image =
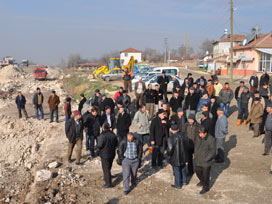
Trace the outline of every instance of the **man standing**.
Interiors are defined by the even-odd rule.
[[[272,141],[272,104],[270,103],[269,103],[266,108],[268,113],[265,123],[265,131],[264,146],[265,146],[263,155],[266,156],[264,155],[269,155],[270,151],[271,151]]]
[[[164,99],[167,103],[168,102],[167,93],[167,86],[169,82],[169,80],[168,75],[167,77],[165,71],[162,71],[162,76],[159,77],[157,82],[159,82],[157,83],[161,86],[160,87],[163,92]]]
[[[195,115],[196,113],[198,103],[200,98],[199,94],[195,93],[195,88],[193,87],[191,87],[188,95],[186,96],[185,101],[184,108],[186,111],[186,117],[189,118],[187,117],[191,114]]]
[[[129,131],[129,128],[131,124],[131,119],[130,115],[126,112],[125,111],[124,107],[120,108],[117,120],[117,134],[119,138],[119,142],[120,141],[125,138],[126,138],[127,135]]]
[[[175,124],[178,125],[179,130],[182,131],[183,131],[186,119],[184,113],[183,108],[178,108],[177,111],[177,113],[173,115],[172,116],[170,122],[171,120],[171,124]]]
[[[244,82],[245,81],[240,81],[240,85],[235,89],[235,98],[237,102],[238,112],[239,114],[240,111],[240,101],[241,95],[245,87]]]
[[[126,90],[127,92],[131,91],[130,92],[132,91],[132,86],[131,82],[133,75],[133,73],[132,72],[127,69],[129,68],[125,68],[124,72],[122,73],[122,77],[124,84],[124,90]]]
[[[142,151],[143,153],[142,145],[139,139],[134,138],[133,133],[128,133],[127,135],[127,139],[122,140],[119,145],[118,150],[118,157],[117,164],[122,165],[123,183],[124,191],[124,195],[127,195],[130,191],[131,190],[129,186],[130,181],[130,177],[131,179],[132,188],[137,185],[136,184],[136,180],[137,174],[138,169],[141,165]]]
[[[81,111],[83,107],[83,106],[87,100],[82,92],[80,95],[81,100],[78,107],[78,109],[81,113]]]
[[[149,121],[153,118],[152,117],[147,110],[145,105],[142,105],[141,107],[136,113],[134,117],[133,121],[136,127],[136,132],[138,136],[139,141],[140,141],[143,146],[147,143],[149,148],[151,146],[150,142],[149,133],[150,125]]]
[[[263,72],[260,79],[260,87],[261,87],[265,84],[269,84],[269,82],[270,78],[266,71],[263,71]]]
[[[163,95],[163,91],[161,90],[159,85],[157,83],[155,86],[155,103],[156,109],[155,107],[156,111],[154,112],[156,112],[160,109],[162,108]]]
[[[195,150],[195,162],[196,174],[200,181],[201,182],[196,185],[198,186],[202,186],[202,191],[201,189],[200,194],[204,194],[209,191],[210,174],[211,166],[213,162],[215,156],[216,150],[216,146],[214,138],[208,134],[204,127],[201,127],[199,131],[199,136],[196,137]],[[223,111],[222,114],[223,116]]]
[[[91,100],[91,105],[94,107],[98,108],[101,107],[102,97],[102,96],[99,89],[96,89],[95,91],[95,95],[94,93]],[[100,113],[100,110],[99,111]]]
[[[50,111],[50,123],[54,122],[53,121],[53,118],[55,112],[56,120],[57,124],[59,122],[58,119],[58,106],[60,103],[59,97],[57,96],[55,91],[52,91],[51,95],[48,100],[49,107]]]
[[[35,115],[38,120],[39,120],[39,112],[40,110],[41,118],[42,119],[44,119],[43,105],[44,96],[43,95],[41,92],[40,88],[39,87],[36,90],[36,92],[33,96],[33,101],[32,99],[33,105],[33,106],[35,109]]]
[[[219,94],[220,106],[221,108],[225,108],[225,112],[224,113],[226,117],[228,117],[228,113],[230,105],[230,103],[233,98],[233,92],[229,86],[229,84],[230,83],[226,82],[224,88],[222,89],[221,90]]]
[[[164,109],[163,111],[161,108],[158,112],[157,116],[152,120],[150,128],[150,135],[151,145],[153,145],[152,152],[152,166],[154,169],[157,165],[161,167],[162,167],[163,155],[165,148],[166,142],[168,138],[168,131],[166,118]]]
[[[115,151],[117,147],[118,144],[117,137],[111,130],[110,132],[110,127],[108,123],[104,123],[102,127],[102,132],[100,136],[98,138],[98,143],[97,147],[99,151],[99,154],[101,158],[102,167],[103,171],[105,184],[103,187],[104,188],[111,188],[112,186],[112,180],[111,171],[112,165],[115,155]]]
[[[220,103],[219,98],[219,94],[221,90],[223,87],[221,83],[220,83],[218,79],[216,81],[215,79],[214,88],[214,96],[216,97],[216,101],[219,105]]]
[[[212,80],[208,80],[207,84],[206,89],[208,92],[209,97],[212,97],[213,96],[215,91],[214,90],[214,86],[212,82]]]
[[[156,94],[154,90],[152,88],[152,84],[148,84],[148,89],[146,89],[145,94],[144,92],[145,98],[146,108],[149,112],[152,118],[154,114],[155,104]]]
[[[246,87],[244,87],[239,99],[240,101],[240,109],[238,113],[238,118],[236,126],[240,126],[240,125],[242,121],[243,120],[244,120],[244,124],[245,128],[247,126],[248,110],[248,103],[251,96],[251,93],[249,93],[249,89]]]
[[[250,92],[254,94],[257,90],[258,88],[259,80],[257,74],[257,72],[254,72],[252,76],[250,78],[249,82],[250,88]]]
[[[110,107],[111,111],[111,113],[114,113],[114,109],[115,105],[113,100],[111,99],[113,98],[108,98],[105,94],[100,98],[102,98],[101,105],[100,107],[101,111],[105,112],[105,108],[108,107]]]
[[[136,107],[138,111],[139,107],[143,104],[143,96],[146,89],[145,84],[142,80],[142,78],[140,77],[138,82],[136,82],[134,90],[136,99]]]
[[[182,107],[182,103],[183,99],[181,96],[179,96],[177,91],[174,91],[173,95],[170,100],[170,106],[172,110],[172,115],[176,114],[177,113],[177,109]]]
[[[188,139],[184,133],[180,132],[178,126],[174,124],[174,125],[171,126],[170,132],[172,133],[171,137],[168,138],[168,149],[167,153],[169,157],[169,163],[172,165],[174,173],[175,180],[175,184],[171,186],[174,188],[181,189],[182,184],[187,186],[186,162],[187,163],[188,162],[187,149],[188,143]]]
[[[125,91],[124,89],[122,98],[123,106],[124,108],[128,110],[129,110],[129,107],[131,103],[131,99],[129,95],[128,96],[126,89]]]
[[[172,77],[173,83],[173,88],[172,92],[174,93],[175,90],[176,92],[176,88],[179,87],[180,87],[180,85],[179,80],[175,77],[174,76]]]
[[[81,115],[79,111],[77,110],[73,113],[74,115],[75,116],[70,119],[65,127],[65,129],[66,137],[67,137],[69,141],[68,148],[68,152],[67,159],[70,164],[72,162],[71,158],[73,150],[75,145],[77,145],[76,160],[76,164],[79,165],[80,165],[80,160],[82,147],[83,133],[83,124],[81,120]]]
[[[20,91],[19,90],[18,95],[15,100],[15,104],[16,103],[19,115],[19,118],[22,118],[22,114],[21,112],[22,110],[24,114],[26,119],[28,118],[28,115],[25,108],[26,102],[25,96],[21,94],[23,93]]]
[[[66,125],[68,121],[71,117],[72,113],[71,108],[71,98],[69,97],[68,96],[65,100],[64,110],[65,116],[65,125]]]
[[[225,139],[228,133],[228,121],[225,115],[224,114],[224,108],[218,108],[217,112],[218,118],[216,122],[215,129],[216,147],[216,161],[217,163],[221,163],[224,162],[225,159],[224,150]]]
[[[115,129],[116,125],[116,120],[113,112],[111,112],[111,107],[107,106],[105,109],[105,111],[103,115],[101,117],[101,122],[103,125],[106,121],[110,126],[110,130],[113,131]]]

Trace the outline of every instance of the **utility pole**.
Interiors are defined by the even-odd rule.
[[[230,71],[229,69],[230,79],[232,83],[233,81],[233,0],[230,0]]]
[[[165,65],[167,62],[168,48],[168,38],[166,38],[168,37],[164,38],[165,49],[164,53],[165,51],[164,60]]]

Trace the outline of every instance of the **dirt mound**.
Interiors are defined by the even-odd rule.
[[[6,66],[2,68],[0,68],[0,84],[4,84],[12,80],[13,82],[14,80],[19,78],[24,79],[26,74],[23,70],[23,69],[20,68],[12,65],[8,65],[10,66]]]

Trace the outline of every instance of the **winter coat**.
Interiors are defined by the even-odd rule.
[[[197,112],[195,116],[195,119],[198,124],[201,124],[201,121],[203,117],[202,111],[203,113],[202,109],[201,111]],[[209,112],[209,118],[212,119],[213,117],[212,113]]]
[[[114,97],[114,101],[118,102],[122,96],[123,94],[119,91],[115,93]]]
[[[214,95],[217,97],[219,97],[220,92],[223,87],[221,83],[217,83],[219,84],[214,84]]]
[[[123,115],[120,112],[117,119],[117,135],[122,136],[128,133],[129,132],[129,128],[131,124],[131,118],[129,114],[125,112]]]
[[[183,84],[181,87],[181,90],[183,94],[183,97],[185,97],[189,94],[189,90],[191,86],[189,85],[191,84],[187,85],[184,83]],[[187,94],[186,92],[187,90]]]
[[[96,117],[92,115],[88,110],[83,116],[83,124],[85,128],[86,126],[89,137],[90,136],[99,136],[100,134],[100,127],[101,119],[99,115],[96,116]]]
[[[250,86],[252,86],[256,88],[258,88],[258,82],[259,80],[257,76],[255,77],[256,76],[251,76],[249,82]]]
[[[205,167],[210,167],[212,164],[216,154],[216,143],[214,138],[208,134],[207,135],[205,138],[200,138],[200,136],[197,136],[195,146],[194,152],[195,164],[196,166]]]
[[[269,99],[268,92],[269,94],[268,89],[266,89],[262,87],[260,87],[259,92],[261,97],[263,97],[265,101],[266,104]]]
[[[169,80],[168,76],[162,77],[164,76],[160,76],[158,79],[158,81],[157,81],[160,86],[160,87],[165,93],[167,90],[167,86],[169,82]]]
[[[128,81],[132,79],[133,75],[133,73],[132,72],[124,71],[122,74],[122,79],[126,81]]]
[[[21,97],[17,96],[15,100],[15,102],[17,106],[17,108],[25,108],[26,101],[25,96],[22,95]]]
[[[177,98],[173,96],[172,98],[171,96],[170,102],[170,106],[173,112],[177,112],[177,109],[182,107],[182,104],[183,98],[179,96]]]
[[[101,106],[102,107],[100,107],[102,111],[105,111],[105,109],[108,105],[110,107],[111,111],[111,113],[114,113],[114,109],[115,105],[112,99],[113,98],[105,98],[103,102],[102,100]]]
[[[219,107],[218,103],[216,101],[215,103],[211,104],[213,103],[210,103],[210,112],[212,115],[213,120],[217,120],[218,116],[217,114],[217,110]]]
[[[157,115],[152,121],[150,127],[150,141],[154,141],[156,146],[162,146],[163,144],[163,140],[167,139],[169,135],[167,124],[163,124],[162,125],[161,120]]]
[[[139,134],[148,134],[149,132],[150,124],[149,122],[151,119],[153,117],[145,112],[143,112],[140,110],[138,111],[137,111],[134,117],[133,121],[136,127],[136,132]]]
[[[112,128],[112,130],[116,128],[116,120],[113,112],[110,116],[111,124],[110,128]],[[101,117],[101,125],[103,125],[106,121],[107,123],[107,116],[105,112]]]
[[[251,110],[254,104],[254,95],[252,95],[249,100],[248,105],[248,112],[250,113]],[[262,96],[261,98],[261,101],[260,102],[263,106],[264,108],[266,105],[265,100]]]
[[[200,98],[199,94],[195,93],[194,92],[192,96],[190,93],[186,96],[185,100],[185,104],[184,107],[185,111],[187,109],[193,110],[197,110],[197,106]]]
[[[142,93],[144,93],[146,89],[145,83],[144,82],[140,82],[139,81],[135,83],[134,91],[135,95],[138,94],[137,91],[139,84],[140,83],[142,84]]]
[[[215,129],[215,138],[225,138],[227,136],[228,132],[228,121],[225,115],[222,115],[220,118],[219,116],[216,122]]]
[[[211,118],[207,118],[203,120],[201,120],[201,126],[202,126],[209,132],[207,133],[214,137],[215,135],[215,129],[213,125],[213,120]]]
[[[210,101],[210,98],[204,99],[205,98],[200,98],[200,99],[197,106],[197,111],[201,111],[202,105],[207,104],[205,105],[209,105]]]
[[[102,98],[101,93],[97,98],[96,94],[93,94],[92,98],[91,99],[91,105],[93,106],[100,107],[101,106]],[[98,104],[95,104],[96,103]]]
[[[87,100],[84,96],[83,98],[80,102],[78,106],[78,109],[81,113],[81,111],[83,107],[83,106]]]
[[[188,137],[184,134],[186,133],[174,133],[176,134],[172,134],[172,136],[168,138],[168,143],[167,141],[168,146],[167,150],[167,154],[169,157],[169,162],[172,166],[176,167],[185,165],[188,160],[188,149],[187,151],[188,145]]]
[[[262,104],[260,103],[256,104],[253,104],[253,105],[250,112],[247,120],[254,124],[260,123],[258,124],[262,123],[262,117],[264,113],[264,109]]]
[[[72,112],[71,111],[71,106],[70,102],[65,102],[64,109],[65,115],[71,116]]]
[[[196,136],[197,137],[199,133],[200,125],[199,125],[196,123],[195,123],[192,125],[189,124],[189,122],[187,122],[184,127],[183,131],[184,131],[189,140],[189,143],[194,146],[196,140]]]
[[[58,108],[59,103],[60,105],[60,100],[58,96],[56,94],[54,97],[51,95],[48,100],[49,107],[51,111],[59,109]]]
[[[155,103],[156,95],[155,91],[152,89],[146,89],[144,93],[145,97],[145,102],[148,103]]]
[[[118,158],[117,162],[120,166],[121,165],[123,160],[124,160],[125,156],[124,155],[126,151],[127,147],[127,141],[128,143],[127,139],[123,139],[119,144],[117,152],[118,156]],[[137,158],[139,161],[139,165],[140,167],[142,157],[143,149],[141,142],[138,139],[134,138],[134,141],[137,147],[137,156],[138,154]]]
[[[261,76],[260,81],[260,87],[262,87],[264,83],[269,84],[269,80],[270,78],[268,74],[265,74]]]
[[[178,114],[175,114],[171,116],[171,121],[170,119],[171,123],[171,124],[175,124],[178,125],[180,131],[183,131],[186,119],[185,120],[185,115],[183,115],[181,119],[180,117],[179,119]]]
[[[157,90],[154,90],[155,94],[155,104],[158,104],[159,101],[163,100],[163,92],[160,88],[157,92]]]
[[[180,84],[178,80],[177,79],[173,81],[173,92],[178,86],[179,88]]]
[[[83,125],[82,120],[78,120],[78,125],[76,122],[74,117],[72,117],[72,118],[68,120],[67,125],[65,127],[65,131],[67,139],[68,137],[69,142],[74,143],[79,139],[83,140]]]
[[[34,93],[32,101],[33,105],[35,105],[37,108],[38,102],[38,95],[40,95],[36,92],[37,93]],[[41,105],[42,103],[43,105],[44,97],[42,93],[40,93],[42,101]]]
[[[241,97],[241,95],[244,89],[244,87],[242,87],[238,86],[235,90],[235,98],[236,100]]]
[[[244,107],[244,106],[248,107],[248,103],[251,96],[251,93],[247,92],[248,93],[242,92],[244,93],[241,93],[240,101],[240,105]]]
[[[225,104],[230,103],[233,98],[234,94],[233,96],[233,92],[229,87],[228,89],[224,88],[220,91],[219,96],[220,102],[224,103]]]
[[[106,130],[105,132],[104,130],[98,138],[98,142],[97,147],[98,148],[100,157],[104,159],[113,159],[115,156],[115,154],[118,143],[117,137],[112,131]]]
[[[215,89],[214,91],[214,87],[211,83],[211,85],[206,86],[206,90],[207,90],[210,97],[214,95]]]
[[[268,131],[272,131],[272,114],[268,114],[265,122],[265,130]]]
[[[124,96],[123,94],[122,99],[123,105],[125,108],[129,108],[129,107],[131,103],[131,99],[129,95]]]

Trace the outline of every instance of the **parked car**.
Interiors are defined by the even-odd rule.
[[[122,74],[123,70],[121,69],[114,69],[116,70],[112,70],[110,73],[106,74],[104,74],[100,77],[105,81],[118,80],[120,80],[122,79]]]
[[[180,72],[178,67],[157,67],[153,69],[150,73],[152,72],[157,73],[162,73],[162,71],[165,71],[166,74],[169,74],[174,75],[178,77],[180,77]]]

